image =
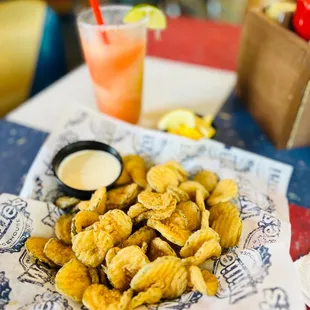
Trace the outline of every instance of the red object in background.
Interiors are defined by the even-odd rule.
[[[194,64],[235,71],[237,66],[237,56],[241,34],[241,26],[237,25],[232,25],[187,17],[182,16],[177,18],[168,18],[168,28],[161,33],[161,40],[156,40],[153,33],[149,33],[148,38],[148,55],[157,57]]]
[[[294,261],[304,255],[308,254],[310,251],[310,210],[303,207],[292,204],[290,204],[290,218],[292,234],[290,252],[291,256]]]
[[[297,0],[297,4],[296,11],[293,18],[293,25],[295,30],[298,35],[305,39],[305,40],[310,41],[310,0]]]

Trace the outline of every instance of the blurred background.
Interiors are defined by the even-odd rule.
[[[0,116],[4,116],[8,112],[84,62],[81,51],[75,22],[76,14],[88,5],[88,0],[49,0],[45,1],[31,0],[1,0],[0,5],[0,51],[1,55],[0,62]],[[158,6],[171,18],[178,18],[182,16],[189,16],[200,19],[208,19],[227,23],[242,24],[247,9],[252,7],[265,6],[281,0],[151,0],[147,1],[129,0],[101,0],[102,4],[114,3],[134,5],[141,3],[148,3]]]
[[[151,0],[147,1],[131,0],[116,0],[112,1],[102,0],[99,2],[103,4],[114,3],[132,5],[136,5],[142,3],[148,3],[160,7],[170,18],[176,18],[182,15],[189,16],[196,18],[213,20],[236,24],[242,24],[247,8],[265,6],[275,2],[279,2],[282,0]],[[81,53],[74,53],[79,50],[78,36],[75,27],[75,15],[81,10],[89,5],[87,0],[76,0],[72,1],[58,0],[49,0],[48,3],[59,15],[62,28],[62,33],[64,38],[67,61],[69,70],[80,64],[82,61]],[[72,45],[77,47],[75,49],[71,49]]]

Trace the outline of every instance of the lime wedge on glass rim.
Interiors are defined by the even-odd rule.
[[[135,6],[127,13],[123,19],[124,24],[125,23],[134,23],[146,17],[148,18],[147,27],[148,29],[155,30],[163,30],[165,29],[167,25],[167,21],[165,16],[163,12],[159,9],[158,8],[151,5],[145,4],[141,4],[136,6]]]

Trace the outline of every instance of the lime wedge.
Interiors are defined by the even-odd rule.
[[[149,5],[145,4],[141,4],[141,5],[134,6],[125,16],[123,19],[124,24],[125,23],[133,23],[137,22],[145,17],[147,17],[148,18],[147,27],[148,28],[152,30],[161,30],[165,29],[167,25],[167,21],[165,16],[163,12],[156,7]]]

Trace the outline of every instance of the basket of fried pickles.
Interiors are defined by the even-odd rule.
[[[100,188],[94,193],[89,201],[81,201],[73,197],[59,197],[54,203],[66,213],[57,220],[55,227],[55,238],[30,237],[25,245],[29,254],[56,271],[55,286],[58,292],[90,309],[115,309],[126,310],[174,299],[189,291],[197,291],[209,297],[217,293],[218,280],[212,273],[199,267],[205,261],[219,257],[225,250],[238,244],[242,230],[242,222],[239,216],[239,210],[232,202],[238,195],[238,187],[232,179],[219,179],[215,173],[205,170],[199,172],[190,180],[188,174],[178,162],[171,161],[148,168],[143,158],[136,155],[128,155],[123,157],[124,168],[115,188],[108,191],[104,188]]]

